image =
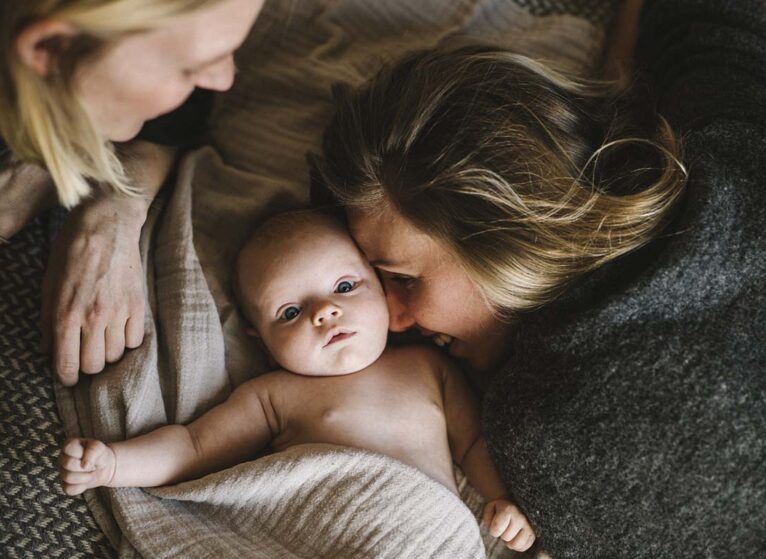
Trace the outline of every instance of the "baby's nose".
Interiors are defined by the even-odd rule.
[[[326,323],[326,321],[340,318],[343,314],[342,310],[337,306],[329,302],[323,302],[316,306],[313,317],[313,324],[316,326],[320,326]]]

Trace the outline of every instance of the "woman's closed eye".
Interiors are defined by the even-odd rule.
[[[408,289],[413,288],[417,280],[415,277],[403,274],[398,274],[387,272],[389,273],[384,273],[386,278],[400,287]]]
[[[294,319],[299,315],[301,311],[300,307],[293,305],[291,305],[282,310],[279,314],[279,320],[282,321],[288,322]]]

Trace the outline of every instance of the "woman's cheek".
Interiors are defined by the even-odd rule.
[[[193,84],[182,78],[178,78],[175,82],[171,82],[165,86],[164,94],[160,96],[155,96],[148,106],[153,106],[152,118],[171,112],[182,105],[186,99],[190,96],[194,89]]]

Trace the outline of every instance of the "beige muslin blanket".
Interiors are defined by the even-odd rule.
[[[142,245],[149,303],[144,344],[98,376],[84,377],[74,390],[59,388],[57,394],[67,433],[118,441],[171,422],[187,423],[226,397],[236,384],[267,369],[265,357],[245,338],[228,283],[232,260],[249,230],[264,216],[308,203],[308,176],[305,153],[318,150],[321,132],[331,113],[330,85],[339,80],[359,84],[385,62],[410,49],[430,46],[459,32],[497,43],[584,72],[600,58],[602,32],[586,20],[568,16],[534,17],[511,0],[274,0],[268,3],[239,57],[240,74],[233,90],[218,98],[212,119],[212,143],[184,158],[174,189],[153,207],[144,230]],[[190,557],[317,558],[322,557],[471,558],[485,555],[478,525],[466,504],[424,474],[392,459],[355,449],[315,445],[296,447],[178,486],[146,491],[139,489],[102,489],[86,494],[89,506],[122,557]],[[463,496],[476,512],[481,506],[467,489]]]

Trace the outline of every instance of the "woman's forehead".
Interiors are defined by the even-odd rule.
[[[368,211],[350,208],[347,212],[349,226],[352,236],[363,251],[366,257],[374,266],[393,267],[420,265],[441,254],[444,250],[431,236],[419,230],[389,205],[384,208]]]

